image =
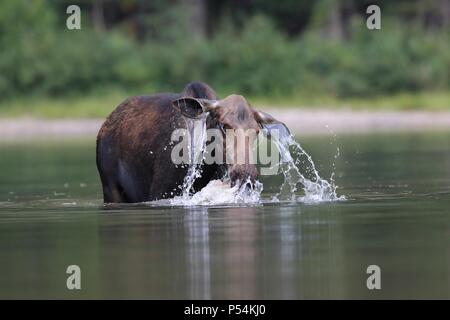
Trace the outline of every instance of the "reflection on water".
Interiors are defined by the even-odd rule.
[[[311,205],[288,203],[266,203],[249,207],[160,207],[141,205],[102,207],[101,192],[94,160],[94,144],[82,140],[60,143],[0,145],[0,215],[0,298],[191,298],[195,299],[310,298],[450,298],[450,255],[448,249],[450,237],[450,219],[448,212],[450,201],[450,135],[436,134],[352,136],[338,138],[342,155],[336,160],[332,158],[336,150],[330,146],[328,137],[301,139],[325,177],[331,174],[331,160],[336,161],[335,180],[349,201]],[[372,264],[380,265],[382,273],[382,291],[369,291],[366,287],[366,267]],[[82,291],[66,290],[66,266],[78,264],[82,271]],[[280,177],[263,177],[264,189],[263,198],[268,199],[279,190]]]
[[[189,296],[193,299],[211,299],[210,284],[210,253],[209,230],[209,224],[208,213],[206,209],[202,208],[201,210],[191,212],[189,211],[184,215],[185,219],[184,225],[187,239],[185,247],[187,257],[185,265],[187,270],[189,271],[189,277],[188,288],[190,288]]]

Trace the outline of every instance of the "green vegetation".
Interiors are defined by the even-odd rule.
[[[209,34],[195,33],[189,25],[189,6],[183,1],[156,1],[147,9],[141,1],[110,1],[111,8],[124,15],[126,3],[141,5],[145,9],[134,23],[112,20],[105,31],[88,21],[89,2],[82,1],[81,9],[84,14],[82,30],[70,31],[65,28],[65,0],[57,5],[45,0],[7,0],[0,3],[0,29],[7,31],[0,34],[0,115],[20,115],[27,114],[52,117],[74,116],[78,117],[103,116],[129,95],[148,94],[159,91],[180,91],[186,83],[195,80],[205,81],[222,94],[236,92],[246,95],[255,104],[269,104],[299,106],[349,106],[357,108],[441,109],[450,107],[450,33],[441,27],[427,28],[411,15],[404,18],[396,12],[406,12],[422,1],[399,2],[398,6],[386,4],[387,9],[383,11],[382,30],[371,31],[366,28],[365,19],[355,1],[351,17],[342,22],[345,36],[331,37],[326,31],[328,12],[340,10],[333,1],[321,0],[317,6],[307,5],[301,1],[287,1],[286,8],[272,8],[266,0],[255,6],[258,10],[238,8],[229,15],[224,8]],[[288,13],[301,7],[305,19],[303,25],[293,26]],[[128,31],[136,23],[140,31]],[[282,25],[285,20],[290,22],[290,26]],[[218,10],[213,5],[209,10]]]

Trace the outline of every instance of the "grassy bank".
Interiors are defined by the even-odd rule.
[[[450,92],[426,92],[422,93],[405,93],[386,96],[381,96],[366,98],[353,98],[341,99],[331,96],[312,97],[302,96],[263,98],[255,96],[246,97],[252,105],[258,108],[268,107],[297,108],[311,108],[334,109],[350,108],[357,110],[432,110],[450,110]],[[108,90],[85,96],[73,96],[61,98],[32,97],[13,99],[0,103],[0,117],[24,117],[28,116],[46,118],[102,118],[106,116],[121,102],[128,97],[140,93],[136,92],[131,93],[120,90]],[[221,92],[219,96],[224,97],[232,92]],[[148,90],[148,94],[153,93]]]

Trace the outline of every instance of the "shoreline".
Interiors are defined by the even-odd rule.
[[[261,109],[271,114],[280,121],[284,122],[294,134],[328,135],[338,133],[365,133],[388,132],[423,131],[443,130],[450,129],[450,111],[370,111],[336,110],[319,109],[315,110],[276,109],[271,107]],[[95,137],[104,120],[96,118],[78,119],[47,119],[28,117],[20,118],[0,118],[0,141],[13,140],[29,140],[42,137],[58,139],[72,137]]]

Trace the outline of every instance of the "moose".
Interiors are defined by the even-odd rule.
[[[219,128],[223,131],[231,129],[252,129],[258,132],[262,129],[272,126],[282,126],[287,130],[286,126],[267,113],[253,109],[243,96],[234,94],[220,100],[213,89],[203,82],[190,82],[181,93],[161,93],[149,96],[136,96],[126,99],[109,115],[101,127],[97,136],[96,155],[97,166],[102,184],[105,203],[137,203],[168,198],[181,193],[179,186],[182,185],[188,169],[184,166],[175,165],[171,160],[170,144],[172,132],[177,129],[187,127],[183,117],[194,119],[202,116],[206,117],[206,128]],[[258,175],[256,166],[245,158],[244,163],[210,164],[201,164],[201,176],[196,179],[193,186],[194,192],[201,190],[209,181],[222,178],[227,174],[232,186],[241,184],[246,181],[255,181]],[[249,148],[252,141],[244,145]]]

